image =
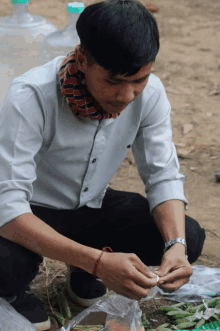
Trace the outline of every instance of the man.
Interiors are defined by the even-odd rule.
[[[31,292],[29,285],[37,274],[44,256],[64,262],[68,265],[68,288],[71,299],[88,308],[109,289],[132,299],[138,300],[147,296],[151,288],[157,284],[165,291],[172,292],[188,282],[192,272],[191,264],[200,256],[205,238],[205,232],[196,221],[185,215],[184,209],[187,205],[183,190],[184,175],[179,174],[179,166],[175,148],[172,142],[172,132],[170,120],[170,105],[163,86],[159,79],[150,72],[159,49],[159,34],[155,19],[140,2],[115,0],[93,4],[86,8],[77,21],[77,30],[81,43],[67,57],[58,57],[41,67],[35,68],[14,80],[3,105],[0,132],[0,258],[1,271],[0,296],[5,297],[17,311],[36,325],[39,330],[48,330],[50,322],[42,304]],[[145,185],[147,199],[139,194],[112,190],[108,186],[131,147],[141,177]],[[152,273],[148,266],[160,266],[159,270]],[[112,251],[102,253],[102,248],[109,246]]]

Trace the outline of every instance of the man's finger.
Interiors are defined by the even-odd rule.
[[[136,263],[135,268],[140,272],[147,277],[151,279],[154,279],[154,281],[156,277],[156,280],[158,276],[157,276],[153,270],[152,272],[148,266],[146,266],[139,258],[139,263]]]
[[[177,281],[173,283],[169,283],[158,285],[160,289],[161,288],[165,293],[171,293],[177,290],[182,286],[188,283],[188,279],[186,279],[182,278],[182,279]]]
[[[158,283],[159,284],[172,283],[178,280],[183,279],[187,279],[189,278],[191,274],[190,269],[187,273],[186,270],[186,268],[182,268],[184,267],[177,269],[173,271],[167,275],[163,277],[160,277],[160,279]]]
[[[172,267],[170,264],[166,264],[162,263],[162,264],[159,269],[160,270],[154,271],[154,275],[155,274],[160,277],[160,278],[165,276],[168,275],[169,272]]]
[[[135,267],[136,269],[139,273],[136,278],[135,281],[137,284],[145,288],[146,286],[146,280],[147,282],[149,287],[153,287],[157,285],[157,282],[159,277],[153,272],[144,264],[140,261],[140,263],[137,263]]]

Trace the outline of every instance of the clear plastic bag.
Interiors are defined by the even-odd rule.
[[[14,308],[5,300],[1,298],[0,299],[0,331],[20,331],[24,330],[27,331],[37,331],[36,327],[20,314],[18,314]]]
[[[79,314],[69,323],[67,327],[62,327],[59,331],[71,331],[77,325],[93,312],[103,312],[107,313],[106,323],[104,328],[99,331],[105,331],[112,330],[119,331],[144,331],[142,323],[142,312],[138,304],[138,301],[126,298],[126,297],[117,294],[113,291],[111,291],[106,294],[94,304],[90,307],[86,309]],[[154,287],[154,292],[143,300],[149,300],[153,297],[151,296],[157,294]]]
[[[107,313],[106,323],[104,328],[99,331],[120,331],[139,331],[144,331],[144,328],[142,324],[142,312],[139,306],[138,301],[131,299],[125,297],[117,294],[113,291],[110,291],[102,297],[94,304],[90,307],[86,309],[76,316],[66,327],[62,327],[59,331],[72,331],[75,326],[77,325],[93,312],[103,312]],[[159,289],[156,285],[150,291],[146,298],[141,299],[141,301],[147,301],[153,298],[157,293]],[[151,267],[149,268],[153,271]]]
[[[193,273],[188,283],[184,285],[173,293],[166,293],[161,289],[159,289],[160,294],[161,294],[171,301],[184,302],[202,302],[202,299],[210,299],[216,296],[220,296],[220,268],[212,268],[201,265],[197,265],[192,267]]]

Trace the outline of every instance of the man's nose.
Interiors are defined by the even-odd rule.
[[[135,90],[133,86],[129,85],[123,87],[121,87],[120,91],[118,93],[116,98],[117,102],[123,102],[127,104],[131,102],[131,101],[135,99]]]

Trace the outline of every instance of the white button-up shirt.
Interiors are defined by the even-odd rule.
[[[101,208],[104,195],[111,179],[117,171],[131,146],[139,173],[145,185],[146,194],[151,210],[159,204],[167,200],[176,199],[184,201],[186,207],[188,203],[184,195],[183,186],[184,176],[179,173],[179,165],[175,147],[172,141],[172,132],[170,116],[171,107],[160,79],[153,74],[150,75],[148,83],[141,94],[125,108],[118,118],[99,121],[84,117],[79,118],[75,116],[61,94],[58,77],[59,68],[64,57],[59,56],[43,66],[35,68],[14,79],[3,104],[0,114],[0,227],[22,214],[31,212],[30,204],[57,209],[77,209],[86,205],[92,208]]]

